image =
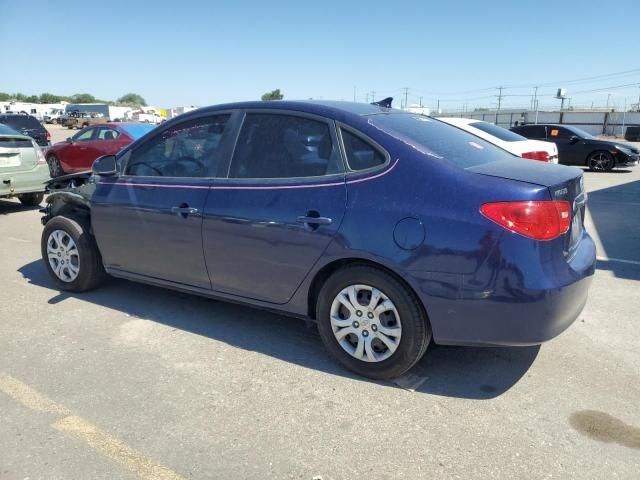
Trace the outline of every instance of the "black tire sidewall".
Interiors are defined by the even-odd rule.
[[[56,285],[60,290],[80,292],[95,288],[103,278],[103,271],[101,257],[94,239],[91,235],[88,220],[69,216],[56,216],[48,221],[43,230],[41,241],[41,254],[48,272]],[[73,239],[79,252],[80,264],[80,270],[78,275],[72,282],[65,282],[58,278],[49,264],[47,252],[47,244],[49,236],[54,230],[61,230],[65,232]]]
[[[21,194],[18,198],[21,203],[26,206],[35,206],[40,205],[44,198],[44,192],[32,192],[34,193]]]
[[[431,331],[428,320],[414,294],[390,274],[374,267],[356,265],[339,270],[326,281],[319,294],[316,316],[319,332],[325,346],[333,357],[347,368],[359,374],[370,378],[381,379],[397,378],[411,368],[422,356],[431,338]],[[399,313],[402,330],[400,344],[392,356],[380,362],[373,363],[357,360],[343,349],[335,338],[330,321],[330,311],[332,302],[339,292],[346,287],[355,284],[362,284],[374,287],[382,291],[394,304]]]

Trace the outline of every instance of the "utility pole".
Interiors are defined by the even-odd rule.
[[[608,93],[607,98],[606,104],[606,108],[608,111],[610,99],[611,95],[611,93]]]
[[[422,96],[420,96],[419,99],[419,103],[420,107],[424,106],[422,104]]]
[[[500,111],[501,109],[502,94],[502,90],[505,88],[501,86],[499,87],[497,87],[499,91],[498,100],[498,105],[497,110]]]
[[[372,102],[375,102],[376,100],[375,101],[375,97],[376,99],[375,94],[377,92],[373,91],[372,90],[371,95]]]
[[[354,86],[353,89],[353,101],[356,102],[356,86]]]
[[[437,109],[436,111],[439,115],[440,111],[440,100],[438,97],[437,102]]]
[[[404,100],[404,108],[407,108],[408,104],[408,95],[409,87],[404,87],[405,94],[404,95],[405,99]]]
[[[365,95],[365,102],[368,103],[369,103],[369,93],[368,91]]]

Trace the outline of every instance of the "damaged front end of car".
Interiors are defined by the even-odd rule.
[[[46,187],[46,191],[48,195],[46,199],[46,206],[39,211],[44,215],[40,220],[44,226],[52,217],[67,213],[79,214],[83,216],[89,216],[91,208],[91,199],[95,189],[95,184],[96,178],[91,171],[87,171],[54,178],[47,182]]]

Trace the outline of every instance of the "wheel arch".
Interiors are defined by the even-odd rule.
[[[369,259],[354,257],[333,260],[319,269],[315,274],[307,292],[307,314],[309,318],[316,320],[316,314],[317,300],[321,289],[325,282],[337,271],[348,266],[355,265],[360,265],[372,267],[380,270],[390,275],[406,288],[409,293],[414,296],[428,321],[429,321],[428,313],[422,301],[413,286],[401,275],[384,264]]]

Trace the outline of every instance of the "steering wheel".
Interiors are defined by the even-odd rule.
[[[157,168],[145,162],[139,162],[134,165],[137,169],[138,166],[144,166],[157,173],[158,176],[163,176],[163,173]]]
[[[205,167],[204,163],[192,157],[181,157],[176,161],[176,165],[184,162],[191,163],[195,164],[202,173],[203,171],[204,173]]]

